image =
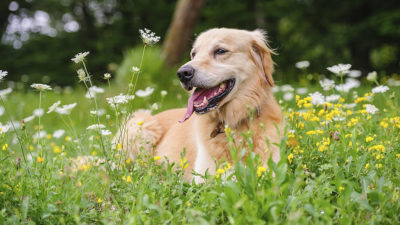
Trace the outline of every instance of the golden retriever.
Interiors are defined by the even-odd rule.
[[[182,150],[186,150],[186,158],[189,165],[185,174],[186,179],[192,179],[190,171],[193,170],[202,175],[208,170],[210,174],[215,173],[216,167],[214,159],[218,162],[223,159],[231,160],[227,137],[223,129],[228,126],[238,139],[242,139],[239,132],[245,132],[250,129],[253,133],[253,149],[247,149],[261,155],[265,163],[270,156],[275,163],[280,160],[279,148],[272,143],[279,143],[281,139],[279,134],[283,126],[283,120],[280,109],[271,92],[271,88],[274,84],[272,75],[274,66],[271,56],[273,52],[267,45],[264,32],[260,30],[251,31],[223,28],[216,28],[201,33],[196,40],[191,51],[191,60],[182,66],[177,73],[183,88],[191,92],[187,108],[173,109],[154,115],[147,111],[140,110],[134,113],[127,123],[126,127],[120,129],[116,136],[115,141],[122,139],[121,144],[132,160],[141,148],[151,151],[156,156],[180,164]],[[237,140],[234,144],[238,147],[243,146],[244,141]],[[254,118],[250,119],[250,112],[254,111]],[[201,181],[200,177],[195,176],[196,182]]]

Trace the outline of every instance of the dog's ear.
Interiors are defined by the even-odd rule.
[[[273,50],[269,48],[266,38],[266,33],[262,30],[258,29],[251,32],[253,38],[250,51],[254,61],[260,68],[260,69],[263,73],[264,76],[262,76],[263,80],[267,82],[271,87],[274,86],[274,81],[272,75],[272,74],[274,70],[274,64],[272,60],[271,54],[275,54]]]

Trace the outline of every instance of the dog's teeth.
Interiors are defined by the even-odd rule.
[[[208,102],[207,97],[206,99],[206,95],[205,97],[204,95],[203,104]]]
[[[224,89],[226,84],[225,83],[221,83],[220,85],[220,89]]]

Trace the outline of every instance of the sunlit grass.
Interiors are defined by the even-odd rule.
[[[144,77],[147,62],[144,60],[143,68],[139,68],[140,77],[124,77],[125,81],[139,79],[138,86],[119,86],[113,83],[108,83],[96,91],[87,92],[94,84],[85,79],[82,85],[70,91],[64,90],[49,91],[41,93],[30,90],[14,92],[3,96],[5,112],[0,117],[1,125],[0,144],[0,223],[16,224],[20,223],[65,224],[69,223],[142,224],[311,224],[396,224],[400,219],[400,142],[399,87],[393,86],[372,90],[379,83],[376,77],[372,82],[363,81],[363,87],[355,87],[358,81],[345,79],[342,74],[331,82],[324,82],[320,88],[316,83],[305,85],[280,85],[274,88],[275,95],[284,109],[286,125],[283,140],[279,144],[282,159],[277,165],[270,161],[266,167],[257,155],[251,154],[245,159],[241,159],[242,151],[252,152],[250,148],[242,149],[231,149],[235,162],[221,162],[215,174],[206,174],[204,184],[186,183],[182,176],[182,170],[190,164],[183,155],[180,163],[176,165],[165,163],[159,164],[162,158],[150,154],[145,148],[133,162],[123,153],[121,143],[111,143],[112,137],[132,110],[141,108],[150,109],[154,113],[175,107],[183,107],[186,99],[178,85],[166,85],[163,81],[156,82],[158,74],[151,73]],[[47,113],[50,106],[60,100],[62,105],[78,103],[68,114]],[[110,97],[135,93],[135,98],[121,104]],[[236,133],[227,127],[225,132],[229,141],[234,143]],[[45,113],[39,117],[32,114],[39,104]],[[142,78],[151,88],[147,89],[140,83]],[[14,120],[15,130],[6,124]],[[128,68],[142,65],[137,61]],[[85,77],[90,75],[89,71],[84,71]],[[323,86],[333,84],[330,88]]]

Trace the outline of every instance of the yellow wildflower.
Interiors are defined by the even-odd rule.
[[[259,177],[264,173],[266,172],[266,168],[262,166],[260,166],[259,168],[258,166],[257,173],[258,177]]]
[[[307,131],[306,134],[309,135],[315,135],[316,133],[316,131],[310,130],[312,131]]]
[[[343,191],[344,189],[344,187],[343,186],[339,186],[338,190],[339,188],[339,191]]]
[[[102,199],[100,198],[98,198],[97,201],[97,203],[102,203]]]
[[[366,142],[370,142],[374,140],[374,138],[369,136],[367,137],[366,138]]]
[[[122,144],[118,143],[116,147],[116,148],[118,151],[122,149]]]
[[[37,162],[39,163],[43,163],[44,162],[44,158],[39,156],[37,158]]]
[[[224,166],[224,170],[229,170],[231,167],[231,163],[227,163],[225,167]]]
[[[132,180],[131,176],[127,176],[126,178],[126,182],[131,183],[132,181]]]
[[[153,160],[154,158],[154,161],[160,160],[162,158],[159,156],[154,156]]]
[[[140,126],[143,125],[144,121],[139,121],[136,123]]]
[[[70,141],[71,139],[71,137],[70,136],[66,136],[65,139],[65,141]]]
[[[129,159],[126,159],[126,164],[128,164],[128,165],[132,162],[131,158],[127,158]]]
[[[7,150],[8,146],[8,144],[4,144],[2,147],[2,149],[3,151]]]
[[[225,170],[220,168],[216,171],[215,176],[218,178],[225,173]]]
[[[368,169],[370,165],[368,162],[365,166],[365,169]]]
[[[54,146],[53,151],[55,154],[61,153],[61,150],[59,146]]]
[[[187,162],[186,157],[184,157],[184,158],[180,160],[180,167],[184,169],[186,169],[189,165]]]
[[[30,152],[31,151],[35,150],[34,149],[34,148],[31,144],[29,147]]]
[[[291,164],[294,157],[292,153],[290,153],[287,157],[288,160],[290,164]]]
[[[384,127],[382,128],[387,128],[389,124],[387,122],[383,121],[381,121],[380,124],[380,126]]]
[[[46,138],[50,140],[52,137],[52,135],[51,134],[47,134]]]

